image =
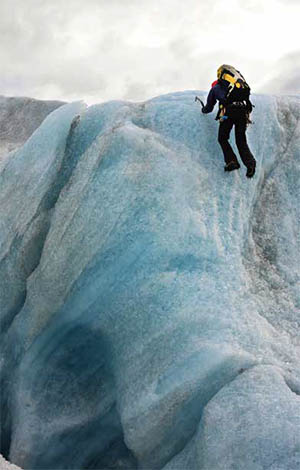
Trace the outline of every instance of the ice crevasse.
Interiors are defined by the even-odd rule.
[[[257,160],[257,173],[251,181],[245,177],[245,168],[226,174],[223,169],[223,159],[217,140],[217,125],[212,116],[203,116],[194,100],[195,92],[187,91],[161,96],[140,104],[117,101],[87,107],[80,102],[63,105],[50,114],[20,149],[10,153],[1,166],[0,185],[1,430],[1,454],[24,469],[73,469],[256,470],[296,470],[300,468],[300,316],[299,312],[300,142],[300,97],[254,96],[253,124],[248,131],[248,142]]]

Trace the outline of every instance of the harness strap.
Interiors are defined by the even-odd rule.
[[[222,78],[227,81],[233,84],[235,84],[237,80],[238,79],[236,79],[231,75],[230,75],[227,73],[226,73],[222,75]]]
[[[236,101],[234,102],[233,102],[227,105],[227,107],[232,107],[245,108],[247,107],[247,103],[244,101]]]

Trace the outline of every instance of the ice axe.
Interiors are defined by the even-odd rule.
[[[195,98],[195,102],[199,101],[203,109],[204,105],[205,106],[202,100],[197,96]]]

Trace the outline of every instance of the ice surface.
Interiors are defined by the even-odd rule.
[[[257,173],[252,180],[245,179],[245,168],[225,175],[213,116],[202,116],[194,100],[195,92],[184,92],[158,97],[145,103],[110,102],[85,109],[81,103],[66,105],[52,113],[20,150],[10,156],[0,175],[0,213],[1,227],[0,264],[2,335],[2,453],[24,469],[109,468],[148,468],[219,470],[296,469],[299,461],[300,437],[299,253],[300,117],[299,98],[255,96],[254,124],[249,130],[249,143],[257,159]]]
[[[18,467],[10,463],[5,459],[4,459],[2,455],[0,453],[0,470],[21,470],[20,467]]]

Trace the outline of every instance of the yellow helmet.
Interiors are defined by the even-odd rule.
[[[224,70],[224,66],[222,64],[217,70],[217,78],[220,79],[223,71]]]
[[[218,68],[217,73],[217,78],[220,79],[224,73],[228,73],[233,76],[234,76],[238,73],[239,75],[239,72],[232,66],[227,64],[223,64]]]

